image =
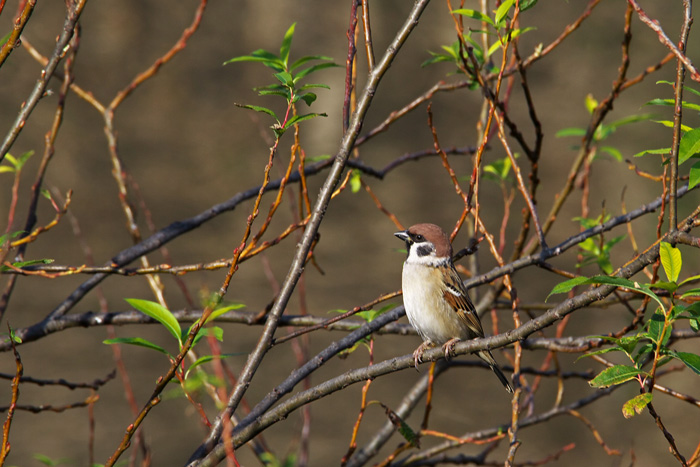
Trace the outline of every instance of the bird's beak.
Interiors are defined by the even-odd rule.
[[[394,233],[394,236],[404,241],[409,241],[410,239],[410,238],[407,231],[401,231]]]

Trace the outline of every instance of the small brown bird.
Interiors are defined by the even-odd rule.
[[[403,300],[406,314],[411,324],[424,341],[413,353],[415,367],[422,361],[423,351],[441,344],[448,359],[457,341],[485,337],[480,320],[464,286],[452,262],[452,249],[448,235],[437,225],[426,223],[414,225],[405,231],[395,232],[395,236],[405,241],[408,254],[403,266],[402,277]],[[478,356],[488,364],[508,391],[512,393],[513,389],[488,349],[476,352]]]

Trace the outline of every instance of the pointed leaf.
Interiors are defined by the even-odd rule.
[[[596,388],[603,388],[615,385],[621,384],[634,378],[639,375],[645,375],[646,373],[633,367],[625,365],[615,365],[604,370],[593,379],[589,381],[589,385]]]
[[[586,130],[581,128],[566,128],[561,130],[560,130],[555,133],[555,137],[560,138],[558,137],[575,136],[583,136],[586,134]]]
[[[453,14],[457,14],[469,17],[476,20],[487,23],[495,27],[495,24],[493,20],[479,11],[471,9],[458,9],[452,11]]]
[[[289,72],[285,71],[280,71],[282,72],[275,73],[273,76],[279,80],[283,85],[292,87],[294,81],[292,76]]]
[[[138,346],[148,348],[162,353],[171,357],[170,353],[161,347],[147,340],[140,338],[137,337],[133,338],[119,338],[107,339],[102,342],[105,344],[126,344]]]
[[[256,112],[260,112],[265,113],[271,116],[277,121],[278,121],[278,119],[275,113],[271,110],[267,108],[253,105],[246,105],[235,103],[233,104],[237,106],[238,107],[243,108],[256,111]]]
[[[284,131],[291,126],[300,122],[306,120],[313,118],[323,116],[321,117],[325,117],[328,115],[324,113],[309,113],[311,114],[299,115],[295,116],[289,119],[289,120],[284,126]]]
[[[220,316],[230,311],[245,308],[246,305],[239,303],[237,304],[233,304],[221,307],[214,310],[207,319],[205,324],[210,322],[214,320]]]
[[[653,393],[644,393],[636,396],[625,403],[622,408],[623,416],[628,419],[632,417],[637,414],[641,413],[644,408],[652,401],[653,397]]]
[[[688,188],[691,189],[700,183],[700,162],[696,162],[690,169],[689,176],[689,184]]]
[[[380,402],[380,404],[385,410],[385,412],[390,421],[398,430],[402,437],[415,448],[420,446],[418,434],[397,414],[391,409],[387,406]]]
[[[692,353],[686,352],[673,352],[672,356],[680,360],[689,368],[696,374],[700,375],[700,356]]]
[[[180,344],[182,343],[181,336],[181,328],[178,321],[169,310],[158,303],[151,301],[139,299],[125,299],[129,304],[137,310],[156,320],[165,326],[172,335],[177,339]]]
[[[185,380],[191,371],[198,366],[216,359],[220,359],[227,358],[235,356],[246,355],[246,353],[242,352],[232,353],[221,354],[217,356],[209,355],[204,356],[200,357],[194,362],[190,365],[185,374]]]
[[[291,46],[292,41],[295,29],[296,23],[293,23],[290,27],[286,32],[280,49],[280,57],[284,64],[285,68],[287,68]]]
[[[323,63],[321,64],[317,64],[299,71],[296,75],[294,79],[295,83],[310,74],[319,70],[336,67],[339,67],[340,65],[333,63]]]
[[[310,61],[315,60],[327,61],[332,62],[334,58],[330,57],[321,55],[314,55],[312,56],[305,56],[293,62],[289,69],[293,70],[306,63]]]
[[[677,282],[682,265],[682,260],[681,253],[679,249],[666,242],[661,242],[660,247],[660,252],[661,262],[665,273],[669,281],[673,282]]]
[[[504,0],[501,4],[496,11],[495,18],[495,22],[498,26],[505,19],[510,9],[514,5],[514,0]]]
[[[658,148],[660,149],[644,150],[633,155],[633,157],[640,157],[646,154],[661,154],[663,155],[670,154],[671,150],[671,148]]]
[[[650,319],[648,323],[648,334],[650,339],[656,344],[663,340],[664,336],[665,317],[662,313],[656,312]]]
[[[317,98],[316,94],[309,92],[310,93],[306,93],[299,95],[297,95],[294,100],[294,102],[298,101],[299,99],[303,100],[309,107]]]
[[[680,143],[678,157],[678,164],[680,165],[694,155],[700,152],[700,128],[696,128],[685,133],[682,137]]]
[[[546,301],[550,297],[555,294],[567,293],[575,287],[584,284],[588,283],[589,279],[584,276],[580,276],[568,280],[558,284],[554,287],[545,300]]]

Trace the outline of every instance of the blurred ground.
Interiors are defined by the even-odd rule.
[[[275,51],[290,23],[297,22],[291,57],[322,53],[345,65],[349,2],[210,1],[200,27],[184,50],[132,95],[116,112],[120,154],[152,213],[157,228],[185,219],[260,183],[270,144],[269,122],[233,103],[275,106],[275,99],[258,97],[252,88],[273,82],[268,69],[249,63],[221,66],[225,60],[262,48]],[[546,214],[574,158],[576,138],[554,138],[556,130],[587,125],[586,94],[602,99],[608,94],[620,63],[624,2],[602,2],[588,21],[547,58],[529,69],[528,77],[545,134],[539,208]],[[335,309],[349,309],[400,287],[401,246],[392,235],[396,228],[365,193],[346,192],[333,201],[323,223],[316,255],[325,275],[309,267],[304,285],[309,313],[322,316]],[[105,103],[173,45],[191,20],[198,2],[123,2],[87,2],[74,81]],[[130,244],[114,183],[101,119],[89,105],[71,94],[45,185],[63,192],[74,190],[72,209],[99,265]],[[622,457],[608,457],[584,424],[567,417],[521,432],[520,460],[538,460],[575,441],[576,449],[551,465],[629,465],[631,448],[645,456],[637,465],[674,465],[664,440],[648,414],[624,421],[620,405],[636,393],[628,386],[596,406],[583,410],[610,446],[624,451]],[[454,41],[454,29],[443,2],[433,2],[381,85],[364,126],[365,132],[425,91],[450,71],[449,64],[420,68],[431,52]],[[381,201],[406,226],[426,220],[450,227],[461,211],[461,200],[456,197],[437,158],[404,165],[381,181],[367,179]],[[487,372],[462,368],[439,379],[432,421],[435,429],[459,434],[509,420],[510,401]],[[114,365],[104,329],[72,329],[20,347],[26,376],[84,381],[105,377]],[[40,465],[31,457],[38,452],[72,465],[87,464],[88,413],[84,408],[61,413],[17,414],[13,423],[10,465]],[[191,407],[181,399],[163,401],[144,424],[156,465],[181,465],[205,433]],[[356,386],[356,403],[344,406],[349,396],[337,394],[312,405],[311,465],[337,465],[347,445],[359,405],[360,385]],[[247,203],[168,245],[176,265],[228,258],[239,240],[251,205]],[[329,115],[306,123],[301,141],[308,157],[334,154],[340,141],[344,67],[320,71],[313,81],[330,84],[331,90],[321,90],[311,110]],[[657,197],[657,188],[609,157],[593,168],[592,218],[602,209],[619,215],[623,189],[628,211]],[[4,320],[17,329],[42,319],[86,277],[53,279],[19,279]],[[378,169],[403,154],[433,147],[423,106],[360,149],[361,160]],[[473,145],[481,94],[464,90],[435,96],[432,109],[443,147]],[[23,48],[16,49],[0,71],[0,132],[4,137],[41,69]],[[97,462],[103,462],[116,447],[131,418],[118,380],[102,388],[95,410]],[[544,2],[522,16],[523,25],[538,28],[522,37],[520,53],[529,54],[540,43],[548,44],[583,11],[585,2]],[[37,152],[26,168],[20,192],[28,193],[43,150],[43,139],[53,117],[59,81],[53,81],[54,94],[43,99],[10,152],[15,155],[31,150]],[[259,259],[240,267],[227,297],[244,303],[252,310],[263,309],[274,293]],[[63,222],[29,249],[31,258],[53,258],[57,264],[81,265],[86,261],[68,222]],[[671,97],[670,88],[653,82],[673,79],[675,64],[623,94],[608,121],[652,110],[670,119],[670,113],[642,107],[652,97]],[[166,359],[144,349],[124,348],[124,357],[140,405],[151,392],[155,379],[167,369]],[[63,2],[39,2],[24,34],[41,53],[49,54],[63,21]],[[642,149],[669,146],[669,133],[658,124],[644,122],[622,128],[607,141],[628,158]],[[412,4],[396,0],[371,3],[375,53],[380,56]],[[682,402],[661,397],[656,405],[683,452],[691,453],[697,441],[697,425]],[[252,405],[294,368],[294,356],[288,347],[272,350],[246,396]],[[653,33],[634,19],[630,77],[666,55]],[[152,298],[144,280],[112,276],[100,288],[112,311],[128,310],[124,297]],[[602,310],[576,312],[567,331],[574,335],[598,334],[622,326],[628,317]],[[529,271],[513,277],[522,301],[540,303],[558,280],[541,271]],[[391,406],[418,377],[408,370],[376,381],[369,395]],[[85,392],[22,386],[21,403],[62,405],[88,397]],[[299,418],[296,414],[264,434],[279,456],[292,450]],[[258,328],[225,326],[224,352],[246,352],[256,343]],[[482,214],[488,227],[496,230],[503,216],[498,186],[485,184],[481,194]],[[386,337],[377,340],[375,362],[413,351],[419,338]],[[579,230],[571,218],[580,214],[579,195],[570,200],[549,240],[553,245]],[[680,7],[649,2],[645,6],[676,41]],[[368,363],[362,349],[345,360],[337,360],[313,376],[314,383]],[[185,283],[195,297],[201,289],[216,290],[224,278],[224,271],[185,275]],[[266,256],[277,281],[282,281],[295,247],[287,241]],[[171,347],[166,331],[151,325],[117,329],[118,336],[142,336]],[[385,419],[376,406],[369,409],[358,441],[361,446]],[[692,394],[698,386],[687,371],[670,377],[664,384]],[[520,92],[515,94],[511,109],[531,142],[531,132]],[[172,278],[164,277],[167,299],[173,310],[187,306]],[[549,380],[537,395],[536,409],[550,409],[557,386]],[[10,195],[10,176],[0,173],[0,205],[5,219]],[[311,353],[324,348],[340,334],[325,331],[311,338]],[[562,354],[561,365],[578,370],[598,367],[593,362]],[[591,391],[584,381],[571,383],[563,402],[570,402]],[[294,219],[287,205],[273,223],[268,240]],[[647,245],[655,236],[655,218],[637,232],[639,245]],[[15,5],[8,3],[0,19],[0,36],[7,34]],[[73,312],[98,311],[98,296],[93,292]],[[469,175],[472,161],[465,157],[452,159],[459,176]],[[522,202],[516,198],[508,234],[516,235]],[[0,371],[11,374],[15,365],[10,353],[0,355]],[[635,160],[643,170],[658,173],[658,163],[650,158]],[[696,195],[680,202],[680,213],[688,213],[697,202]],[[47,202],[39,210],[41,225],[54,216]],[[486,164],[504,156],[500,146],[485,154]],[[543,354],[526,353],[524,366],[539,364]],[[479,257],[482,272],[495,264],[486,251]],[[9,400],[9,381],[0,384],[1,405]],[[243,465],[257,465],[245,448],[239,458]],[[287,161],[291,137],[282,143],[280,161]],[[27,208],[25,194],[16,211],[22,221]],[[697,258],[689,256],[684,271],[697,270]],[[315,196],[323,178],[313,178],[309,192]],[[623,247],[618,262],[632,256],[629,246]],[[239,370],[245,357],[237,357],[230,365]],[[298,294],[288,312],[299,313]],[[408,422],[418,425],[422,414],[417,412]],[[282,162],[272,170],[275,178],[282,174]],[[263,213],[273,198],[267,195],[263,202]],[[456,243],[467,244],[466,233]]]

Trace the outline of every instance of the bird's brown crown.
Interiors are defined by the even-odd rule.
[[[421,236],[427,241],[433,244],[435,248],[437,257],[443,257],[452,258],[452,248],[449,237],[444,230],[435,224],[427,223],[420,223],[412,226],[407,230],[414,242],[418,243]]]

